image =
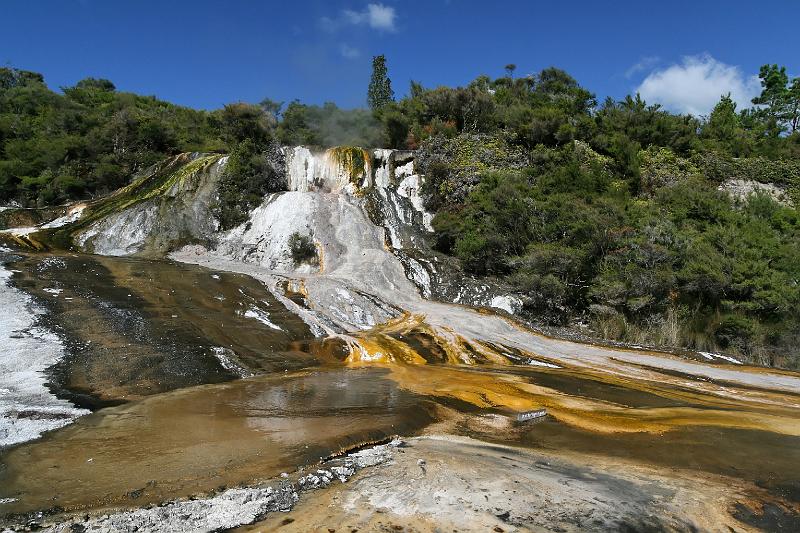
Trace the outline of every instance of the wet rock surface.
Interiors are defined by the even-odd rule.
[[[590,466],[578,457],[549,452],[536,452],[500,445],[490,445],[471,439],[435,436],[409,439],[393,450],[391,460],[361,472],[345,485],[334,484],[323,493],[302,499],[290,515],[291,523],[276,515],[239,531],[452,531],[674,531],[720,530],[729,526],[738,529],[743,526],[724,511],[727,505],[745,497],[735,483],[724,488],[715,482],[699,479],[692,471],[674,471],[664,474],[620,462],[609,462],[596,457]]]
[[[0,516],[34,512],[58,507],[63,510],[93,509],[108,506],[141,506],[212,491],[221,486],[255,485],[301,466],[312,466],[325,458],[367,443],[382,441],[396,434],[414,434],[437,419],[435,407],[426,399],[398,388],[385,370],[337,368],[259,377],[177,390],[119,406],[105,408],[39,440],[0,452],[0,497],[14,500],[2,505]]]
[[[0,339],[4,342],[0,359],[0,447],[7,446],[34,439],[44,432],[66,425],[86,411],[55,395],[49,390],[44,371],[61,360],[65,355],[64,345],[59,337],[39,323],[46,311],[29,296],[13,286],[13,272],[0,263]],[[15,259],[12,255],[0,251],[0,259]]]
[[[12,263],[17,272],[13,284],[31,294],[48,312],[41,316],[42,325],[57,334],[64,342],[66,354],[49,372],[52,386],[60,395],[86,407],[94,408],[187,386],[225,381],[252,374],[289,370],[316,365],[313,359],[291,348],[291,342],[313,336],[307,326],[273,297],[263,285],[245,277],[214,273],[165,262],[69,255],[33,255]]]
[[[389,461],[393,455],[393,449],[400,445],[400,441],[394,441],[388,444],[368,448],[325,463],[312,474],[297,473],[275,482],[256,487],[236,488],[224,490],[211,497],[172,501],[148,508],[89,517],[80,517],[49,525],[45,519],[40,524],[34,519],[20,528],[28,529],[35,528],[54,533],[82,531],[96,531],[102,533],[125,531],[154,532],[216,531],[252,523],[262,519],[271,513],[285,513],[291,511],[300,498],[302,493],[330,486],[334,479],[343,484],[359,470]]]
[[[590,466],[579,456],[488,444],[473,439],[436,435],[427,437],[398,440],[350,453],[256,486],[224,489],[212,495],[176,500],[136,510],[56,518],[35,514],[14,526],[14,530],[75,531],[212,531],[235,528],[239,531],[431,531],[436,530],[539,531],[686,531],[783,527],[795,523],[798,515],[781,503],[771,503],[753,511],[748,488],[731,479],[699,476],[691,470],[655,471],[647,467],[595,457]],[[744,523],[725,511],[733,507]]]

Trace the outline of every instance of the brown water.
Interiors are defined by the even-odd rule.
[[[419,430],[433,420],[433,407],[425,400],[398,388],[384,370],[340,368],[252,378],[233,382],[180,389],[121,406],[106,408],[38,441],[8,451],[1,457],[5,467],[0,474],[0,498],[19,498],[3,508],[5,512],[20,512],[57,507],[69,509],[107,505],[141,505],[181,496],[206,492],[221,487],[268,479],[353,446]]]
[[[1,510],[3,514],[59,507],[73,509],[120,505],[135,506],[273,477],[348,447],[394,435],[416,434],[436,419],[448,418],[450,430],[492,442],[505,442],[543,450],[583,454],[589,464],[593,457],[728,476],[765,489],[795,511],[800,503],[800,400],[797,394],[739,386],[655,370],[635,379],[584,367],[549,368],[517,364],[530,358],[547,361],[546,354],[530,354],[504,346],[470,341],[452,331],[428,326],[423,317],[407,315],[363,333],[313,340],[306,326],[273,298],[263,285],[251,278],[165,262],[80,256],[57,257],[31,256],[14,265],[22,271],[15,283],[44,302],[51,311],[48,320],[68,341],[69,355],[52,373],[58,391],[91,405],[136,400],[101,410],[47,437],[0,453],[0,498],[18,498]],[[513,421],[517,412],[545,407],[549,411],[546,420],[526,424]],[[227,368],[214,354],[214,347],[226,348]],[[64,290],[57,296],[43,290],[54,286]],[[238,373],[256,376],[236,380]]]

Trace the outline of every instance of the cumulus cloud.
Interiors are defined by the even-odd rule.
[[[352,24],[359,25],[366,24],[375,29],[391,31],[395,30],[395,23],[396,13],[393,7],[380,4],[368,4],[365,10],[361,11],[344,10],[342,15]]]
[[[329,32],[333,32],[346,25],[367,26],[373,29],[384,31],[396,31],[395,23],[397,15],[394,7],[384,5],[379,3],[377,4],[370,3],[361,11],[346,9],[341,12],[340,16],[336,18],[324,17],[320,18],[320,26]]]
[[[354,59],[360,57],[361,53],[359,49],[350,46],[346,44],[341,44],[339,48],[340,53],[344,58],[349,59]]]
[[[680,64],[674,64],[666,68],[652,71],[636,89],[646,101],[660,103],[669,110],[696,115],[707,115],[723,94],[729,93],[740,109],[751,105],[751,99],[761,91],[757,76],[745,76],[738,67],[719,62],[708,54],[685,57]]]

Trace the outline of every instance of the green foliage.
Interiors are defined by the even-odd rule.
[[[431,129],[421,132],[417,132],[418,138],[425,138],[425,133],[434,134],[438,122],[440,128],[451,126],[453,134],[460,131],[471,132],[487,131],[492,128],[494,105],[491,99],[485,92],[472,88],[455,88],[441,87],[423,93],[420,98],[425,109],[424,116],[429,123]]]
[[[299,232],[295,232],[290,235],[288,242],[290,251],[295,267],[299,266],[303,263],[316,264],[318,261],[317,250],[312,238],[310,236],[301,234]]]
[[[620,340],[678,345],[707,350],[725,350],[755,360],[792,366],[799,363],[796,349],[789,348],[795,359],[784,356],[794,337],[800,306],[800,215],[796,209],[777,203],[763,193],[739,203],[718,189],[716,179],[704,177],[703,159],[682,159],[667,147],[651,147],[639,153],[647,196],[631,193],[615,166],[580,142],[554,149],[541,146],[531,153],[529,167],[515,172],[479,171],[480,180],[460,203],[444,203],[433,220],[439,249],[457,256],[466,270],[475,274],[501,276],[516,287],[529,314],[559,325],[583,314],[598,333]],[[729,163],[753,170],[765,161],[749,161],[727,158]]]
[[[723,95],[710,114],[709,118],[701,128],[701,138],[708,149],[733,156],[746,156],[750,153],[754,139],[753,135],[744,128],[742,116],[736,112],[736,103],[731,99],[730,94]]]
[[[215,112],[215,116],[223,140],[231,147],[246,140],[261,145],[266,143],[272,138],[272,129],[269,114],[260,106],[238,102],[234,104],[225,105],[222,110]]]
[[[249,212],[261,203],[265,194],[283,190],[282,171],[276,167],[276,161],[280,161],[279,149],[275,144],[269,143],[260,145],[251,139],[245,139],[235,146],[231,152],[218,186],[218,199],[212,210],[219,223],[221,229],[226,230],[243,223],[247,220]]]
[[[602,152],[610,145],[616,136],[624,136],[631,142],[645,148],[651,145],[668,147],[678,154],[688,154],[697,144],[697,130],[700,122],[690,116],[674,115],[661,108],[658,104],[648,105],[638,94],[634,97],[628,96],[618,103],[608,98],[594,116],[590,142],[595,148]]]
[[[479,182],[483,173],[522,168],[527,164],[527,158],[522,148],[512,145],[504,137],[464,133],[452,139],[442,136],[432,137],[425,141],[417,154],[416,163],[420,171],[427,176],[423,187],[428,207],[434,210],[443,205],[461,203],[473,186]]]
[[[575,80],[561,70],[550,68],[533,77],[513,79],[509,76],[493,80],[485,76],[479,77],[467,87],[426,89],[413,82],[408,96],[395,104],[386,106],[392,111],[377,114],[384,124],[385,136],[392,146],[400,148],[416,148],[427,139],[439,135],[453,137],[461,133],[492,133],[504,129],[518,143],[529,149],[540,143],[555,145],[572,140],[589,120],[588,112],[594,106],[594,95],[579,86]],[[403,138],[402,129],[408,133]]]
[[[270,118],[271,125],[274,127],[277,123],[281,115],[284,106],[284,102],[275,101],[269,98],[265,98],[258,104],[264,112],[267,113]]]
[[[118,92],[109,80],[88,78],[63,89],[63,95],[50,91],[40,74],[8,68],[0,68],[0,202],[18,201],[26,205],[47,205],[109,192],[126,184],[132,175],[169,155],[184,151],[214,150],[223,147],[211,114],[180,107],[153,98]]]
[[[761,113],[773,122],[773,132],[778,135],[783,129],[788,129],[790,133],[795,133],[800,125],[800,78],[795,78],[790,82],[785,67],[767,64],[761,67],[759,75],[761,82],[762,90],[761,94],[753,99],[754,104],[762,105]]]
[[[370,108],[374,111],[382,108],[389,103],[394,100],[394,93],[391,87],[391,82],[388,76],[388,72],[386,64],[386,59],[384,55],[379,55],[372,58],[372,74],[368,90],[367,100]]]
[[[638,155],[640,166],[641,191],[651,194],[662,187],[685,181],[694,176],[698,176],[700,172],[696,165],[690,160],[676,156],[669,148],[651,146],[647,149],[640,151]]]
[[[783,159],[773,160],[762,156],[749,158],[733,158],[717,152],[704,152],[695,154],[692,158],[692,163],[699,168],[702,174],[712,181],[720,183],[727,179],[738,179],[755,181],[763,183],[772,183],[793,188],[800,187],[800,159]]]
[[[278,126],[276,131],[276,135],[278,139],[282,144],[291,146],[296,145],[314,145],[321,144],[321,140],[317,132],[311,128],[310,108],[296,100],[289,104],[283,113],[282,120]]]
[[[707,119],[674,114],[635,95],[597,105],[592,94],[561,70],[548,68],[534,76],[514,79],[512,67],[498,80],[481,75],[466,87],[427,89],[413,82],[408,96],[376,113],[383,125],[385,138],[393,147],[418,149],[416,163],[427,178],[423,187],[426,207],[437,212],[433,222],[437,249],[457,256],[468,272],[502,277],[516,286],[530,314],[558,324],[583,315],[602,334],[623,340],[684,345],[701,349],[728,349],[755,360],[773,362],[782,349],[797,355],[798,293],[796,211],[761,194],[736,202],[717,187],[731,179],[770,183],[785,187],[796,204],[800,204],[800,133],[786,134],[795,130],[800,82],[790,81],[781,67],[767,66],[761,70],[763,93],[754,101],[763,107],[739,111],[729,95],[723,95]]]

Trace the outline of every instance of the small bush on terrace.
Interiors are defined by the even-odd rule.
[[[310,235],[304,235],[298,232],[294,232],[290,237],[288,242],[291,255],[295,266],[299,266],[303,263],[314,264],[318,263],[317,250]]]

